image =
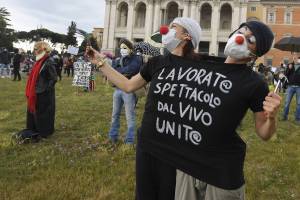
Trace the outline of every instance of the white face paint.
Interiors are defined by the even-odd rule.
[[[176,30],[174,29],[170,29],[168,33],[164,35],[162,35],[162,44],[171,52],[180,44],[181,40],[177,38],[176,37]]]
[[[127,49],[121,48],[120,51],[121,56],[124,57],[128,56],[129,54],[129,50]]]
[[[251,56],[251,52],[248,48],[248,47],[245,36],[242,34],[233,34],[229,39],[226,45],[224,52],[225,55],[238,60],[246,58],[248,58]]]

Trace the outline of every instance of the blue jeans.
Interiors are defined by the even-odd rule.
[[[300,86],[295,86],[291,85],[293,86],[288,86],[286,93],[286,97],[285,102],[283,114],[283,118],[285,121],[288,117],[289,110],[290,104],[295,93],[296,95],[296,106],[295,119],[300,122]]]
[[[135,122],[135,104],[136,98],[134,93],[127,93],[117,88],[116,88],[113,95],[113,110],[112,115],[111,128],[109,132],[109,137],[111,141],[116,142],[118,139],[119,135],[120,121],[120,117],[123,105],[124,104],[125,105],[125,109],[127,124],[127,132],[125,140],[125,143],[129,144],[133,144],[134,142]]]
[[[10,73],[9,64],[4,64],[0,63],[0,75],[2,78],[6,77],[10,77]]]

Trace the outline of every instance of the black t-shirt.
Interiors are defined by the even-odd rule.
[[[150,59],[141,70],[140,74],[147,82],[151,81],[141,127],[141,132],[138,136],[138,141],[141,148],[154,156],[167,162],[173,166],[203,181],[224,189],[235,189],[244,184],[243,167],[246,145],[235,131],[249,108],[254,112],[263,111],[263,101],[268,92],[268,87],[261,78],[246,65],[228,64],[217,62],[202,61],[198,62],[186,60],[180,57],[171,54],[165,57],[161,56]]]

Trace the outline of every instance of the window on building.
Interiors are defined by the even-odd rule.
[[[226,44],[226,42],[219,42],[219,45],[218,50],[219,48],[218,52],[218,56],[223,57],[227,57],[224,55],[224,51]]]
[[[201,53],[206,54],[208,55],[209,51],[209,48],[210,42],[208,42],[202,41],[204,42],[200,42],[199,45],[198,51]]]
[[[284,59],[283,57],[283,63],[287,66],[289,62],[289,58],[285,57]]]
[[[250,9],[251,12],[255,12],[256,11],[256,7],[255,6],[251,6]]]
[[[119,16],[118,19],[118,27],[126,27],[127,25],[128,9],[128,4],[124,2],[122,3],[121,3],[119,8],[118,9],[118,13],[119,11],[118,16]]]
[[[268,18],[266,19],[268,19],[268,23],[275,23],[275,13],[273,12],[269,12],[268,14]]]
[[[271,58],[267,58],[266,61],[266,66],[269,66],[267,67],[272,66],[273,62],[273,59]]]
[[[287,24],[291,24],[292,22],[292,17],[291,12],[286,12],[285,15],[285,23]]]
[[[283,37],[289,37],[293,36],[292,33],[285,33],[284,32]]]

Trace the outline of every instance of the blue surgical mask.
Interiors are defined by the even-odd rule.
[[[181,40],[177,38],[176,37],[176,30],[174,29],[170,29],[168,33],[166,35],[162,35],[162,43],[171,53],[181,42]]]

